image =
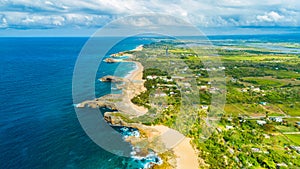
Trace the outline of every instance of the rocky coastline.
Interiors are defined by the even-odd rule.
[[[76,105],[77,108],[82,108],[86,107],[95,108],[107,108],[113,110],[113,112],[104,112],[104,118],[109,124],[113,126],[117,126],[135,128],[139,130],[142,136],[138,137],[131,137],[133,136],[126,137],[126,141],[130,143],[135,147],[139,147],[139,151],[134,151],[141,157],[147,155],[148,149],[158,154],[162,155],[167,152],[171,151],[174,156],[170,159],[170,155],[166,158],[164,162],[168,164],[168,168],[190,168],[188,169],[198,168],[197,155],[192,147],[188,138],[185,139],[181,145],[181,143],[175,146],[169,147],[167,141],[162,136],[168,131],[172,131],[174,135],[179,134],[179,132],[164,126],[148,126],[137,123],[132,123],[124,120],[123,115],[126,115],[129,119],[143,115],[149,112],[147,108],[138,106],[132,103],[131,100],[134,96],[138,95],[146,90],[144,86],[144,80],[142,79],[143,73],[143,67],[140,62],[131,61],[137,65],[137,68],[128,76],[124,78],[112,76],[105,76],[99,79],[100,81],[105,82],[117,83],[122,82],[123,84],[117,87],[123,90],[121,94],[109,94],[93,100],[88,100],[83,102]],[[143,46],[138,46],[134,51],[141,51],[143,48]],[[114,59],[110,58],[106,58],[110,63],[114,63]],[[185,156],[191,156],[186,162],[182,161],[187,157]],[[114,57],[122,55],[118,53],[117,54],[113,54]],[[186,149],[190,152],[185,153]]]

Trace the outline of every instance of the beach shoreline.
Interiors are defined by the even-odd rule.
[[[98,108],[99,106],[106,107],[119,112],[125,114],[131,118],[140,116],[144,115],[148,113],[148,109],[142,106],[138,106],[130,101],[136,96],[147,90],[144,85],[143,73],[144,69],[143,65],[139,62],[130,60],[129,60],[123,62],[133,62],[137,66],[126,75],[123,78],[124,84],[120,85],[121,91],[122,89],[122,94],[112,94],[106,95],[91,101],[86,101],[78,104],[77,108],[82,108],[87,105],[93,108]],[[110,113],[106,116],[105,120],[109,119],[112,121],[106,121],[114,125],[120,125],[124,127],[134,127],[148,132],[148,136],[150,140],[154,136],[158,137],[161,142],[160,144],[164,144],[167,149],[173,151],[176,158],[176,169],[199,169],[198,156],[193,146],[190,143],[191,139],[186,137],[177,131],[162,125],[150,126],[134,123],[127,123],[120,120],[122,119],[114,120],[120,122],[117,124],[113,124],[112,120],[114,115]],[[136,48],[130,51],[139,51],[143,50],[143,45],[141,45]],[[121,52],[111,55],[118,55],[125,52]],[[133,55],[128,58],[133,59],[135,55],[131,54]],[[174,141],[174,134],[180,137],[176,137]],[[109,100],[116,100],[114,101],[107,101]],[[173,144],[175,140],[176,144]],[[168,136],[168,134],[173,133]]]
[[[184,139],[178,143],[178,144],[171,148],[173,151],[176,157],[176,169],[199,169],[198,156],[193,146],[190,143],[191,139],[186,137],[184,137]],[[142,76],[143,78],[143,72],[144,68],[142,64],[140,62],[134,61],[128,61],[136,64],[136,68],[123,78],[126,78],[131,81],[143,81]],[[146,126],[159,132],[161,136],[168,131],[171,130],[176,131],[174,130],[162,125],[157,125],[155,126]],[[142,92],[146,91],[147,90],[144,86],[143,90],[140,90],[136,92],[129,96],[130,100],[137,95]],[[133,109],[135,109],[139,112],[140,107],[132,103]],[[162,140],[162,142],[167,141],[169,140]],[[143,49],[138,49],[141,50]],[[164,143],[167,144],[169,143]]]

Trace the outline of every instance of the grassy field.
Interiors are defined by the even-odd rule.
[[[300,134],[288,134],[284,135],[286,136],[292,141],[298,145],[300,146]]]
[[[291,116],[300,116],[300,102],[296,102],[293,104],[288,104],[290,105],[284,104],[278,104],[278,108],[279,107],[287,114]]]
[[[299,131],[296,127],[292,126],[285,126],[280,125],[276,126],[276,129],[280,131],[281,132],[298,132]]]
[[[300,78],[300,74],[292,71],[282,70],[265,70],[266,73],[271,74],[271,75],[280,79],[289,79],[296,78],[294,79]]]
[[[241,79],[244,81],[256,85],[264,87],[279,87],[285,85],[287,85],[287,83],[284,83],[284,82],[277,79],[271,78],[273,77],[246,77]]]
[[[231,115],[236,115],[234,116],[243,115],[262,116],[264,116],[266,111],[260,105],[256,104],[226,104],[224,109],[226,113],[226,114]]]

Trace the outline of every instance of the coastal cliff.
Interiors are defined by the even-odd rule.
[[[156,166],[156,168],[168,168],[187,169],[185,168],[195,169],[199,166],[197,157],[198,157],[190,143],[190,139],[185,137],[177,131],[164,126],[148,126],[137,123],[132,123],[131,119],[145,114],[149,111],[147,108],[133,104],[130,100],[134,97],[145,91],[143,76],[143,67],[141,63],[133,61],[138,67],[125,78],[121,78],[113,76],[106,76],[101,78],[100,81],[107,82],[123,82],[125,83],[117,87],[122,89],[122,94],[110,94],[93,100],[85,101],[77,105],[78,108],[88,107],[93,108],[105,107],[115,111],[113,112],[108,112],[104,113],[104,118],[111,126],[124,126],[138,129],[142,133],[140,137],[127,137],[126,141],[132,144],[134,148],[137,144],[140,149],[140,155],[145,155],[145,153],[141,153],[151,149],[162,157],[164,162],[161,166]],[[182,136],[183,140],[177,144],[172,144],[172,135]],[[114,59],[108,57],[105,61],[113,63]],[[142,50],[143,46],[139,46],[138,49],[131,51],[138,51]],[[112,56],[120,56],[120,54],[116,54]]]

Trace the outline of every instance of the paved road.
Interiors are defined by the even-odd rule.
[[[283,132],[283,134],[288,134],[295,135],[299,134],[300,136],[300,132]]]

